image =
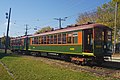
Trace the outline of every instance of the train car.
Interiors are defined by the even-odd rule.
[[[48,32],[38,34],[34,35],[28,37],[29,41],[28,51],[31,52],[37,52],[39,54],[45,54],[45,51],[47,54],[45,55],[48,55],[50,53],[58,55],[62,57],[63,56],[67,57],[68,58],[72,61],[83,64],[88,62],[91,61],[95,61],[100,64],[101,63],[104,61],[104,57],[111,57],[112,53],[112,29],[106,26],[99,24],[83,24],[85,25],[81,25],[69,26],[63,29],[56,30]]]
[[[10,43],[10,48],[12,52],[26,52],[26,36],[19,36],[21,37],[17,37],[11,38]],[[27,46],[28,46],[28,45],[27,44]]]

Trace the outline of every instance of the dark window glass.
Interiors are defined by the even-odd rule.
[[[57,34],[55,34],[54,37],[54,44],[57,44]]]
[[[107,31],[107,39],[108,41],[112,41],[112,31]]]
[[[66,44],[66,34],[62,34],[62,44]]]
[[[43,35],[41,38],[41,44],[43,44]]]
[[[61,44],[61,34],[58,34],[58,44]]]
[[[46,36],[46,44],[49,44],[49,36]]]
[[[43,36],[43,44],[46,44],[46,36]]]
[[[49,44],[53,44],[53,35],[50,35],[49,38]]]
[[[67,43],[70,43],[68,44],[72,43],[72,39],[71,41],[72,37],[72,34],[68,34],[67,41]]]

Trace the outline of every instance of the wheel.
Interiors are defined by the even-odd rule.
[[[35,56],[38,57],[41,55],[38,51],[36,54],[35,52]]]

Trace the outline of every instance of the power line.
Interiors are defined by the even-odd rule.
[[[61,27],[62,23],[61,25],[62,21],[67,21],[65,20],[69,17],[65,17],[64,19],[60,18],[55,18],[53,19],[58,20],[59,24],[59,28],[61,29]]]

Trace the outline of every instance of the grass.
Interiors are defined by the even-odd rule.
[[[7,72],[1,64],[0,65],[0,80],[13,80],[11,76],[10,75],[9,76]]]
[[[39,60],[36,60],[32,58],[28,57],[24,57],[13,55],[7,55],[9,56],[5,56],[0,59],[0,61],[2,61],[10,70],[13,74],[15,79],[18,80],[103,80],[107,79],[103,77],[99,77],[89,73],[83,72],[78,72],[70,70],[66,68],[62,68],[57,66],[57,67],[54,65],[47,64]],[[0,80],[12,80],[11,78],[3,68],[0,64]],[[1,74],[1,70],[3,70],[2,72]]]
[[[83,73],[76,72],[66,69],[55,67],[51,65],[46,64],[42,62],[36,60],[32,60],[31,58],[16,57],[12,57],[6,56],[8,57],[4,57],[1,61],[5,63],[11,71],[13,74],[16,80],[103,80],[103,78],[93,76],[83,72]]]

